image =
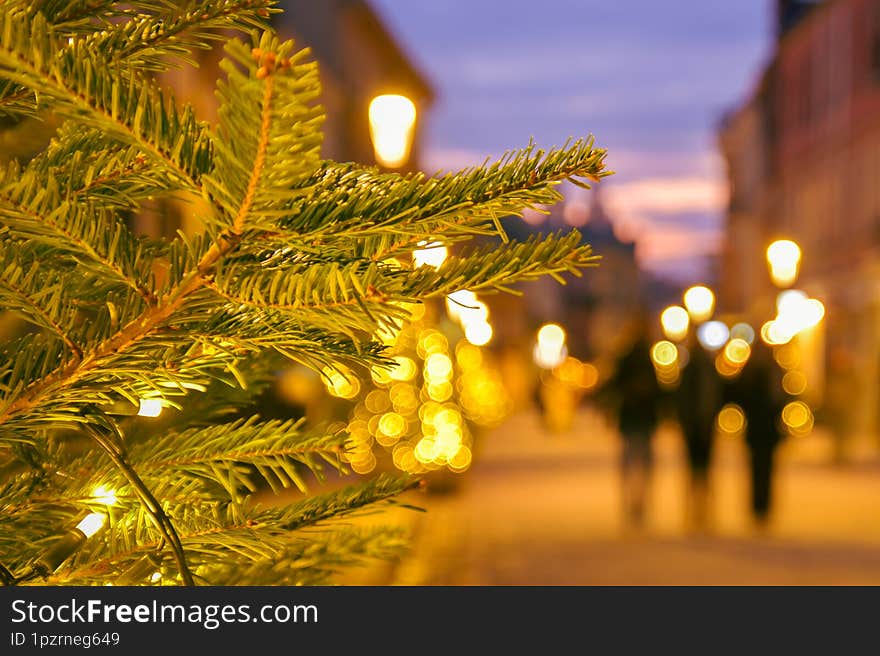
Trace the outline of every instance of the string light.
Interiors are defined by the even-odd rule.
[[[161,414],[163,407],[161,399],[155,398],[142,398],[139,402],[139,409],[137,413],[139,416],[148,417],[157,417]]]
[[[94,488],[91,495],[96,502],[107,506],[111,506],[117,504],[117,497],[115,491],[102,485],[99,485]]]
[[[56,571],[60,565],[81,548],[88,539],[92,537],[102,529],[108,517],[103,513],[93,512],[86,516],[73,528],[52,544],[53,545],[36,559],[32,563],[19,580],[26,580],[37,576],[46,577]]]

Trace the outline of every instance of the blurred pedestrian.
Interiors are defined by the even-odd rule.
[[[714,357],[695,338],[687,341],[688,359],[681,373],[679,384],[674,395],[676,412],[686,450],[689,480],[687,518],[688,528],[701,531],[709,528],[710,488],[709,471],[713,449],[715,418],[723,403],[723,392],[722,381],[715,368]]]
[[[630,527],[638,528],[644,524],[653,464],[653,457],[651,441],[658,424],[661,395],[650,355],[651,344],[646,321],[639,321],[636,326],[634,340],[629,348],[618,361],[615,374],[605,386],[616,397],[617,425],[622,442],[620,465],[622,500],[625,519]]]
[[[773,358],[770,349],[759,342],[753,345],[751,355],[743,370],[731,386],[731,400],[739,404],[743,411],[746,421],[746,441],[749,451],[750,476],[751,480],[751,514],[758,529],[765,528],[770,518],[776,450],[782,439],[780,416],[786,400],[781,383],[782,372]]]

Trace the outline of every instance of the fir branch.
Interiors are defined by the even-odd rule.
[[[179,432],[174,432],[158,439],[144,442],[131,450],[131,461],[145,477],[160,475],[167,481],[170,474],[217,482],[222,485],[232,501],[242,503],[244,494],[256,492],[258,488],[253,478],[253,467],[259,472],[261,479],[269,483],[275,491],[294,485],[303,492],[308,488],[296,463],[305,466],[320,479],[322,472],[320,464],[316,458],[338,470],[342,467],[339,456],[345,445],[346,435],[309,435],[302,432],[303,420],[280,420],[259,421],[256,416],[226,424],[220,424]]]
[[[136,494],[142,507],[151,519],[162,537],[162,543],[158,546],[167,545],[171,549],[181,578],[184,585],[193,586],[194,582],[183,546],[176,528],[170,518],[147,485],[145,485],[136,471],[128,462],[122,448],[122,436],[114,422],[105,415],[97,415],[92,422],[82,424],[86,431],[107,455],[122,474]],[[102,425],[100,429],[96,424],[99,420]]]
[[[29,88],[51,102],[51,108],[58,114],[106,132],[125,143],[136,145],[171,177],[185,182],[188,188],[199,191],[198,177],[211,166],[210,140],[207,126],[196,120],[190,107],[179,113],[173,101],[156,90],[154,83],[127,70],[118,63],[103,59],[80,40],[62,46],[42,15],[30,16],[28,12],[13,9],[0,18],[0,77]]]
[[[274,559],[306,528],[320,526],[331,529],[330,520],[371,511],[379,504],[394,503],[395,498],[417,483],[411,479],[381,475],[363,484],[350,486],[285,506],[252,510],[242,516],[229,516],[226,504],[207,503],[169,509],[174,516],[189,561],[197,568],[206,562],[213,562],[234,555],[256,562]],[[46,581],[49,585],[85,579],[132,562],[157,549],[162,543],[147,525],[132,525],[128,522],[118,521],[78,556],[69,569],[63,569]]]
[[[220,211],[219,226],[239,235],[246,227],[259,228],[266,215],[273,216],[287,194],[286,189],[295,188],[299,180],[310,174],[319,163],[321,111],[315,104],[320,88],[317,70],[313,63],[305,61],[307,50],[291,53],[293,42],[280,43],[266,32],[250,49],[236,39],[226,45],[227,58],[220,64],[228,79],[219,83],[217,94],[220,102],[214,171],[204,177],[205,188]],[[254,130],[245,117],[256,113],[261,117],[258,130]],[[253,166],[245,168],[241,162],[254,162]],[[270,221],[265,227],[273,227]]]
[[[417,302],[421,299],[441,297],[464,288],[476,291],[510,290],[511,285],[550,274],[562,282],[561,273],[580,274],[580,269],[597,263],[590,246],[581,243],[581,234],[574,230],[567,233],[528,238],[525,242],[486,247],[469,252],[460,257],[451,257],[438,269],[427,267],[412,268],[358,260],[342,265],[336,262],[314,262],[295,254],[296,263],[255,270],[251,266],[231,264],[220,267],[212,287],[229,300],[256,308],[270,307],[331,330],[341,331],[345,329],[372,332],[384,325],[400,323],[409,313],[399,304]]]
[[[64,343],[76,359],[82,358],[82,351],[62,326],[62,322],[70,325],[72,320],[68,315],[72,314],[69,304],[65,298],[64,289],[59,281],[50,282],[43,279],[41,268],[34,262],[26,272],[16,261],[10,261],[7,251],[6,258],[0,246],[0,263],[6,264],[0,272],[0,304],[24,316],[29,322],[48,330]]]
[[[37,109],[35,96],[33,91],[20,85],[18,85],[8,80],[0,80],[0,116],[6,116],[14,118],[19,118],[29,116],[33,117],[37,115]]]
[[[386,234],[417,235],[424,239],[446,231],[453,236],[484,234],[487,223],[497,230],[496,218],[520,213],[524,207],[558,202],[561,198],[555,187],[565,180],[587,184],[582,180],[597,180],[610,174],[604,167],[605,150],[594,148],[593,139],[589,138],[546,152],[531,145],[521,150],[508,153],[490,166],[468,169],[441,177],[429,178],[420,173],[404,176],[382,173],[352,165],[327,165],[303,185],[306,192],[292,202],[289,210],[279,221],[279,226],[303,238],[313,236],[317,241],[315,248],[334,247],[334,239],[358,240],[357,254],[366,257],[371,255],[369,245],[362,246],[363,238]],[[362,189],[371,189],[370,194],[363,194]]]
[[[249,183],[232,225],[221,234],[201,257],[196,267],[188,272],[177,285],[135,319],[124,326],[114,335],[86,354],[81,360],[60,367],[42,380],[30,386],[19,396],[0,411],[0,424],[5,423],[10,417],[32,410],[50,394],[57,394],[60,390],[80,381],[94,369],[117,357],[150,335],[179,312],[189,298],[204,287],[219,260],[236,246],[241,238],[242,222],[246,219],[254,198],[250,191],[260,180],[265,162],[265,154],[270,146],[267,137],[268,131],[261,130],[248,179]],[[287,355],[307,364],[322,363],[327,359],[317,350],[327,345],[314,343],[315,351],[309,352],[309,342],[298,340],[291,346],[277,343],[283,332],[270,324],[268,334],[245,338],[248,345],[266,344]],[[272,81],[275,75],[284,75],[284,70],[280,69],[262,77],[263,85],[260,125],[265,125],[272,112]],[[230,317],[225,323],[228,329],[241,324],[240,318]],[[273,42],[265,34],[260,44],[268,46]],[[252,65],[251,76],[257,78],[257,69]],[[296,336],[298,326],[289,326]],[[287,44],[288,51],[292,44]]]
[[[140,200],[176,190],[161,172],[156,170],[138,147],[118,143],[97,130],[83,128],[71,120],[62,125],[57,134],[46,149],[29,163],[26,174],[41,178],[54,178],[64,199],[77,204],[88,204],[92,207],[118,209],[136,209]]]
[[[364,529],[351,528],[317,532],[304,539],[300,539],[269,559],[255,561],[242,566],[219,565],[207,568],[200,575],[214,585],[323,585],[342,571],[375,559],[387,561],[399,558],[407,549],[409,536],[406,531],[398,527],[378,526]]]
[[[73,205],[59,197],[57,181],[50,179],[43,188],[37,186],[35,176],[25,175],[18,178],[15,166],[11,166],[4,180],[0,180],[0,221],[15,234],[30,240],[38,240],[58,253],[67,255],[79,264],[110,276],[133,290],[149,305],[153,304],[154,298],[145,279],[149,275],[142,270],[146,259],[142,244],[138,244],[124,225],[117,221],[111,213],[87,206]]]
[[[158,72],[167,70],[179,60],[185,63],[196,64],[191,58],[193,51],[210,49],[211,42],[226,38],[225,31],[231,30],[265,29],[269,11],[275,4],[275,0],[200,0],[196,2],[179,3],[169,2],[166,11],[151,15],[139,13],[129,21],[89,36],[89,47],[102,52],[112,52],[121,60],[140,71]]]

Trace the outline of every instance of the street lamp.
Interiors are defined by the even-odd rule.
[[[414,103],[407,97],[396,94],[385,94],[374,97],[369,106],[369,117],[370,131],[377,163],[388,168],[399,168],[407,162],[413,142],[417,112]]]
[[[766,255],[772,281],[778,287],[788,287],[796,281],[801,257],[801,248],[793,241],[785,239],[775,241],[767,248]]]

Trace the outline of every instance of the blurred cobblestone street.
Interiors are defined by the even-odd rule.
[[[367,573],[365,584],[420,585],[775,585],[880,584],[880,467],[873,459],[837,466],[829,464],[830,448],[820,432],[799,441],[789,439],[780,450],[776,484],[777,500],[772,527],[759,536],[751,528],[747,511],[748,483],[742,443],[729,438],[718,442],[712,473],[714,519],[711,531],[696,535],[684,531],[685,479],[679,435],[673,425],[663,425],[655,440],[656,465],[647,528],[638,534],[625,531],[620,517],[617,466],[618,438],[595,412],[584,408],[577,417],[573,429],[563,434],[546,434],[536,413],[520,413],[481,441],[473,466],[447,494],[414,493],[408,501],[426,508],[426,513],[398,511],[413,527],[416,542],[410,554],[393,569]]]

